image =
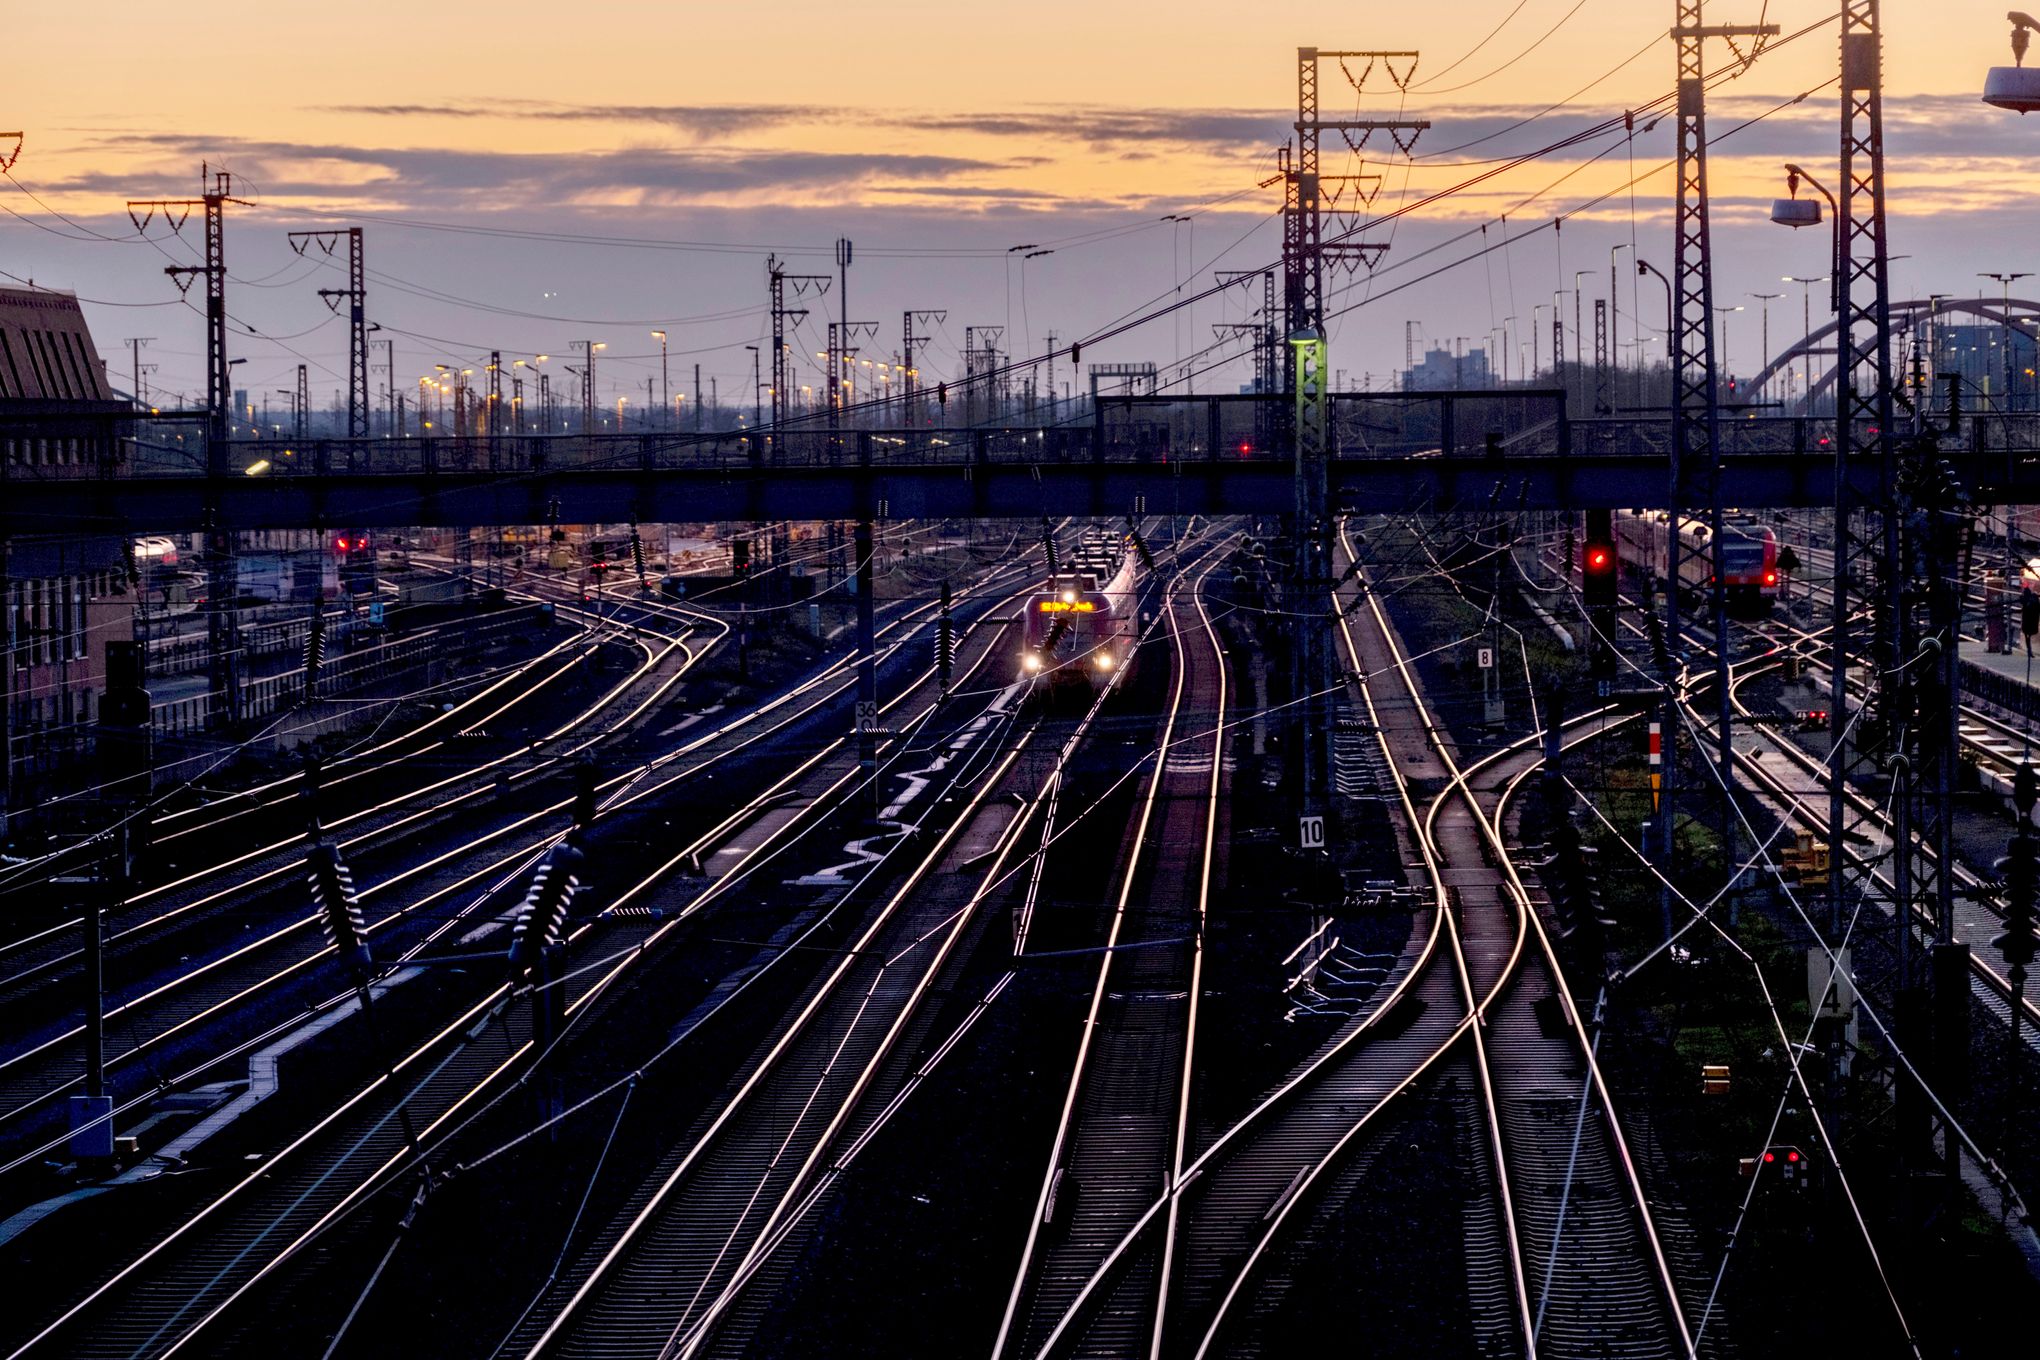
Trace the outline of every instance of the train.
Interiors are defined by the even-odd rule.
[[[1139,557],[1127,535],[1096,529],[1085,532],[1039,591],[1027,597],[1020,678],[1038,690],[1055,691],[1083,687],[1096,694],[1132,663],[1138,636]]]
[[[1769,617],[1779,596],[1778,539],[1773,528],[1744,513],[1731,511],[1723,516],[1724,602],[1732,615],[1744,618]],[[1612,518],[1620,558],[1632,571],[1662,582],[1669,579],[1668,511],[1616,511]],[[1679,587],[1684,598],[1702,602],[1711,596],[1713,559],[1708,523],[1702,518],[1682,517],[1679,531],[1684,547],[1681,556]]]

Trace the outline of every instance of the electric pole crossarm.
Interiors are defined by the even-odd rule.
[[[1377,131],[1424,131],[1433,127],[1429,119],[1353,119],[1341,120],[1319,119],[1311,123],[1311,127],[1319,130],[1372,132]],[[1291,126],[1300,131],[1306,126],[1300,122]]]
[[[1693,39],[1779,36],[1782,28],[1777,24],[1737,25],[1706,25],[1696,24],[1675,26],[1669,33],[1674,40]]]

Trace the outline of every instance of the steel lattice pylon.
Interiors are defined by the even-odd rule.
[[[1608,325],[1608,300],[1596,298],[1594,302],[1594,412],[1598,415],[1612,414],[1613,410],[1610,382],[1610,339]]]
[[[1887,512],[1897,491],[1897,461],[1892,429],[1888,272],[1882,165],[1883,153],[1878,11],[1875,0],[1846,0],[1843,11],[1840,173],[1838,206],[1836,491],[1831,631],[1830,735],[1835,748],[1829,806],[1830,910],[1839,921],[1851,870],[1867,869],[1850,847],[1867,843],[1866,820],[1845,795],[1852,779],[1876,783],[1884,733],[1902,730],[1908,698],[1903,678],[1892,678],[1906,594],[1899,569],[1900,517]],[[1865,660],[1872,666],[1870,708],[1856,733],[1850,733],[1848,675],[1850,666]],[[1897,845],[1907,844],[1912,814],[1909,771],[1900,766],[1892,793]],[[1895,901],[1910,900],[1912,856],[1894,855],[1890,875]],[[1910,974],[1905,930],[1899,932],[1901,986]],[[1857,614],[1867,602],[1874,622],[1867,637],[1859,630]],[[1881,560],[1885,567],[1881,589],[1863,578]],[[1866,892],[1875,879],[1859,872]]]
[[[1398,88],[1407,90],[1419,54],[1408,51],[1338,51],[1297,48],[1298,104],[1294,148],[1284,147],[1281,162],[1284,190],[1283,237],[1284,315],[1291,353],[1283,366],[1295,441],[1296,495],[1292,528],[1296,682],[1302,705],[1301,771],[1305,817],[1323,816],[1323,792],[1329,782],[1329,735],[1323,693],[1329,688],[1331,651],[1322,606],[1329,584],[1330,542],[1327,481],[1331,436],[1329,376],[1324,327],[1324,275],[1327,258],[1373,266],[1388,246],[1349,239],[1349,231],[1324,239],[1324,185],[1334,184],[1334,204],[1340,191],[1362,195],[1361,184],[1379,178],[1361,173],[1322,176],[1320,168],[1320,136],[1328,129],[1342,134],[1356,155],[1373,132],[1388,132],[1404,156],[1430,122],[1418,119],[1320,119],[1319,112],[1320,61],[1335,60],[1358,94],[1378,61]],[[1361,74],[1354,75],[1348,60],[1365,61]]]
[[[1684,525],[1688,508],[1706,517],[1706,578],[1711,582],[1718,763],[1722,793],[1721,834],[1725,866],[1732,868],[1735,821],[1729,638],[1723,584],[1725,577],[1719,466],[1719,410],[1713,332],[1713,280],[1708,206],[1704,50],[1707,38],[1761,37],[1778,32],[1777,25],[1704,25],[1702,0],[1675,0],[1677,71],[1677,170],[1676,255],[1672,289],[1672,361],[1674,381],[1667,544],[1666,639],[1674,652],[1683,652],[1681,583],[1688,578],[1686,562],[1702,550],[1689,542]],[[1665,872],[1673,874],[1676,820],[1678,695],[1668,689],[1664,735],[1663,788],[1658,828]]]
[[[319,296],[337,311],[338,300],[345,299],[348,304],[349,336],[348,403],[349,437],[360,439],[369,437],[369,374],[367,330],[365,315],[365,273],[363,228],[354,228],[290,232],[287,239],[298,254],[303,255],[308,244],[317,244],[326,255],[332,255],[343,237],[347,245],[348,286],[344,289],[319,289]]]
[[[158,210],[178,228],[194,208],[203,209],[204,261],[203,266],[167,266],[164,272],[186,289],[194,276],[203,276],[206,290],[207,348],[207,473],[216,485],[230,474],[228,442],[232,429],[231,394],[226,339],[226,270],[224,262],[224,209],[229,203],[243,205],[232,196],[232,174],[202,166],[202,195],[199,199],[130,201],[127,207],[139,235]],[[212,722],[234,724],[241,716],[240,641],[234,601],[239,597],[238,566],[218,499],[210,496],[206,507],[205,558],[207,578],[208,690],[219,698],[210,711]]]
[[[811,289],[817,297],[826,293],[832,281],[828,276],[787,274],[776,255],[768,255],[767,266],[772,342],[771,381],[771,420],[770,443],[775,454],[783,451],[780,447],[789,413],[792,375],[787,340],[788,323],[796,324],[809,314],[805,308],[788,309],[787,290],[791,284],[795,298],[805,297]]]
[[[1879,0],[1842,0],[1840,185],[1838,197],[1835,568],[1831,630],[1830,734],[1837,745],[1829,808],[1831,914],[1843,917],[1850,883],[1876,909],[1885,905],[1874,867],[1852,848],[1867,842],[1871,814],[1858,812],[1847,796],[1851,783],[1877,789],[1890,805],[1889,909],[1897,974],[1899,1039],[1935,1055],[1930,1070],[1951,1094],[1967,1070],[1968,946],[1954,941],[1951,806],[1958,744],[1961,586],[1970,522],[1965,494],[1936,455],[1930,438],[1902,458],[1896,439],[1881,85],[1881,21]],[[1901,1148],[1916,1161],[1932,1158],[1929,1117],[1909,1080],[1900,1082]],[[1850,664],[1866,661],[1867,708],[1849,740],[1846,677]],[[1920,967],[1913,932],[1922,919],[1933,931],[1932,975]],[[1959,1147],[1951,1136],[1943,1149],[1953,1171]],[[1867,604],[1873,621],[1866,638],[1859,621]],[[1864,913],[1865,923],[1882,922],[1880,910]],[[1932,977],[1931,1022],[1924,985]]]

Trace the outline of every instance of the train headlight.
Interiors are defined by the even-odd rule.
[[[1038,672],[1042,665],[1042,660],[1039,654],[1034,652],[1029,652],[1024,656],[1023,663],[1024,669],[1030,672]]]
[[[1096,658],[1095,665],[1102,671],[1111,671],[1115,664],[1114,658],[1108,653],[1100,652]]]
[[[1066,604],[1075,604],[1077,596],[1075,592],[1071,590],[1064,590],[1061,595],[1062,602]]]

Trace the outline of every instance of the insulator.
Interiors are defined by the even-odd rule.
[[[1157,571],[1156,562],[1148,546],[1137,530],[1131,530],[1129,535],[1133,545],[1144,567],[1152,573]]]
[[[509,956],[513,974],[526,975],[537,966],[545,950],[561,942],[571,902],[580,885],[576,870],[584,855],[571,845],[563,842],[554,846],[539,866],[517,914]]]
[[[304,651],[304,667],[308,694],[316,688],[318,675],[324,659],[324,639],[323,612],[314,614],[308,627]]]
[[[638,528],[633,524],[630,537],[630,548],[634,570],[642,581],[647,575],[647,564],[642,539]]]
[[[1060,569],[1058,553],[1053,531],[1045,517],[1042,524],[1042,537],[1045,557],[1050,576],[1056,575]]]
[[[321,840],[313,845],[308,855],[308,884],[313,901],[320,911],[325,937],[341,957],[349,960],[357,970],[365,974],[373,964],[366,942],[366,926],[357,898],[351,872],[336,846]]]

